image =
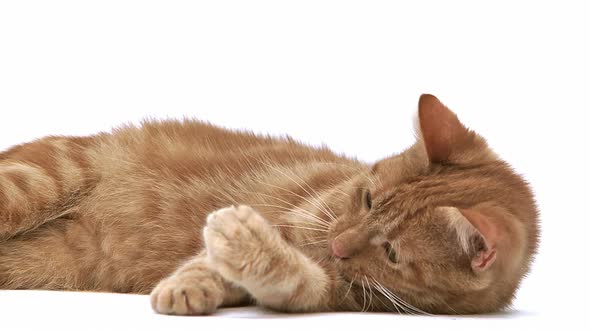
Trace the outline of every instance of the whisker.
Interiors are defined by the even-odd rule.
[[[337,193],[344,195],[348,197],[352,196],[351,195],[337,188],[333,188],[332,190]]]
[[[274,166],[270,164],[268,166],[274,169],[286,177],[298,186],[311,197],[315,198],[317,203],[322,204],[322,202],[319,202],[315,196],[313,195],[298,182],[277,167]],[[313,205],[319,209],[327,215],[332,221],[336,221],[336,219],[335,215],[330,214],[326,209],[319,206],[310,201],[306,198],[303,199],[307,201],[307,202]],[[293,175],[297,177],[317,195],[317,193],[312,187],[295,174]]]
[[[303,219],[290,219],[289,222],[301,223],[305,224],[314,225],[320,228],[323,228],[327,230],[329,229],[329,227],[321,223],[317,222],[315,223],[309,220]],[[302,218],[306,218],[310,217],[310,216],[300,213],[296,211],[288,211],[285,213],[294,215]]]
[[[443,299],[444,304],[452,311],[456,314],[460,314],[450,305],[449,304],[449,303],[444,300]]]
[[[403,307],[393,298],[388,294],[386,289],[377,281],[373,278],[372,278],[374,282],[378,283],[377,284],[376,288],[394,305],[396,311],[400,314],[401,314],[400,309],[399,311],[400,307],[403,311]],[[406,312],[404,309],[404,313]]]
[[[327,239],[323,239],[323,240],[316,241],[304,243],[303,244],[299,244],[299,246],[306,246],[316,244],[323,243],[327,243],[328,241]]]
[[[397,303],[402,305],[409,310],[415,312],[413,313],[418,313],[431,316],[434,314],[429,313],[418,308],[410,304],[394,293],[390,290],[386,288],[381,285],[382,289],[392,297],[395,298]],[[376,281],[374,278],[372,279]]]
[[[361,312],[364,312],[365,310],[366,301],[365,294],[365,290],[364,281],[361,279],[360,279],[362,287],[363,295],[363,306],[361,310]]]
[[[347,291],[343,297],[343,300],[339,303],[343,303],[342,302],[347,296],[351,290],[354,282],[356,278],[358,275],[358,273],[356,273],[354,277],[352,279],[349,286]]]
[[[318,228],[307,227],[303,227],[295,225],[276,224],[271,225],[274,227],[281,227],[294,228],[301,229],[312,230],[320,232],[328,233],[328,231],[324,229]]]
[[[318,222],[317,223],[312,223],[312,224],[329,228],[329,223],[322,219],[301,208],[295,206],[296,210],[291,209],[283,206],[278,205],[266,204],[252,204],[251,206],[271,207],[281,209],[287,213],[296,215],[302,217],[306,218],[310,218]]]
[[[392,308],[389,305],[383,301],[377,296],[377,300],[382,304],[389,310],[391,311]],[[390,299],[382,292],[384,291],[380,290],[378,285],[373,282],[373,284],[376,290],[382,295],[388,299]],[[401,313],[397,307],[392,301],[392,304],[394,304],[394,308],[393,309],[397,311],[399,315]]]
[[[317,162],[320,164],[330,164],[337,165],[340,167],[345,167],[352,170],[357,171],[354,175],[360,175],[366,178],[372,185],[376,187],[377,185],[374,178],[370,177],[367,173],[366,170],[361,167],[358,167],[352,166],[348,164],[332,162]],[[349,179],[352,179],[352,176],[348,176]],[[375,179],[380,182],[379,178]]]
[[[372,306],[373,296],[373,291],[370,285],[370,283],[366,276],[364,276],[365,280],[367,283],[367,287],[369,291],[369,304],[367,309],[370,310],[371,310]]]
[[[413,314],[417,314],[411,310],[405,305],[401,302],[401,298],[400,298],[394,294],[390,290],[386,288],[380,283],[373,278],[373,280],[377,282],[378,283],[380,288],[391,302],[395,304],[397,308],[398,307],[402,309],[404,313]]]
[[[427,315],[431,315],[419,309],[408,303],[401,298],[397,295],[395,293],[391,292],[391,295],[397,299],[398,303],[400,303],[406,307],[407,309],[416,313],[426,314]]]
[[[294,176],[300,180],[304,184],[312,191],[314,195],[311,195],[309,192],[305,191],[309,194],[308,195],[312,196],[315,200],[317,202],[322,206],[324,207],[324,211],[322,212],[327,213],[327,214],[331,219],[332,221],[336,221],[336,215],[326,202],[322,199],[320,194],[303,179],[299,176],[297,174],[293,173]],[[301,188],[305,190],[303,187]]]
[[[282,190],[294,195],[295,196],[307,201],[309,203],[313,205],[317,208],[320,209],[320,207],[307,200],[305,197],[298,194],[288,189],[278,186],[260,181],[258,182],[261,184],[263,184],[270,187]],[[311,189],[313,190],[307,183],[306,185]]]
[[[332,210],[332,209],[319,194],[316,193],[316,199],[320,201],[320,202],[329,212],[329,217],[330,217],[332,221],[337,221],[336,213]],[[313,190],[315,194],[315,190],[311,189]]]
[[[321,218],[302,208],[292,203],[272,195],[264,193],[259,192],[247,191],[242,191],[245,193],[249,193],[269,197],[284,203],[298,210],[299,211],[304,212],[309,216],[324,224],[329,225],[329,222]]]
[[[395,294],[392,295],[397,296],[397,299],[403,304],[413,311],[425,315],[434,316],[433,314],[429,313],[418,308],[410,304]]]
[[[291,214],[299,217],[304,219],[289,219],[290,222],[303,223],[314,225],[321,228],[328,229],[329,229],[329,226],[325,224],[318,219],[314,219],[313,216],[310,215],[300,211],[287,209],[285,213],[287,214]],[[306,218],[311,218],[314,220],[309,220]]]

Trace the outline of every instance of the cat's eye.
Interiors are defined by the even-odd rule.
[[[382,246],[385,251],[386,256],[387,254],[388,260],[392,263],[397,263],[397,255],[395,250],[392,245],[388,242],[385,242]]]
[[[372,207],[372,199],[371,194],[369,190],[366,190],[364,199],[365,203],[365,206],[370,210]]]

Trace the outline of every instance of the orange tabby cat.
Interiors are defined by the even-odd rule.
[[[370,165],[294,141],[226,130],[196,121],[145,122],[140,128],[130,126],[88,137],[49,137],[12,148],[0,155],[0,289],[54,289],[149,293],[155,312],[182,315],[212,313],[219,307],[254,302],[283,311],[333,311],[337,310],[464,314],[497,311],[509,305],[519,284],[527,272],[538,241],[537,211],[533,197],[525,181],[488,148],[483,138],[463,126],[454,113],[429,94],[419,100],[419,138],[414,145],[402,153]]]

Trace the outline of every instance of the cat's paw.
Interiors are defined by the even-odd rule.
[[[213,313],[221,304],[223,300],[223,290],[219,285],[219,281],[212,277],[203,276],[197,280],[180,276],[172,276],[161,281],[151,293],[150,297],[152,309],[160,314],[179,315],[201,315]]]
[[[204,229],[204,237],[209,263],[216,270],[226,279],[239,283],[265,276],[276,263],[276,254],[282,250],[280,234],[266,220],[250,207],[241,205],[237,207],[231,206],[211,213],[207,219],[207,225]]]

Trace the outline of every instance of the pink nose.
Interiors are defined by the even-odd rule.
[[[345,245],[337,238],[332,241],[332,245],[331,246],[333,255],[339,258],[346,258],[350,257],[350,255],[347,251]]]
[[[339,258],[349,258],[359,253],[368,245],[369,241],[369,235],[367,231],[361,227],[355,227],[357,228],[352,228],[345,231],[332,240],[331,247],[333,255]]]

